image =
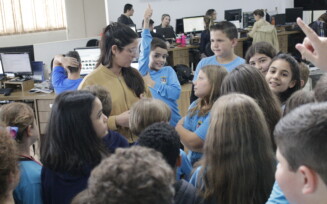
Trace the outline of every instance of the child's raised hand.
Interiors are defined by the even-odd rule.
[[[296,49],[298,49],[301,54],[303,59],[305,59],[309,61],[319,68],[322,69],[327,70],[327,57],[325,56],[327,52],[327,38],[325,37],[320,37],[308,26],[299,18],[298,17],[297,22],[297,23],[301,28],[306,35],[307,36],[304,40],[302,44],[298,44],[296,45]]]
[[[153,9],[152,9],[150,4],[148,4],[148,6],[145,11],[144,15],[144,19],[150,20],[151,17],[153,12]]]

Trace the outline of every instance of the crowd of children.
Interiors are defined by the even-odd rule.
[[[181,90],[176,74],[171,66],[165,66],[168,51],[166,43],[160,39],[151,37],[149,27],[152,9],[149,5],[144,14],[144,26],[140,49],[140,71],[129,67],[138,50],[137,36],[128,26],[118,23],[111,23],[104,30],[100,45],[101,51],[97,69],[80,81],[76,81],[74,75],[79,75],[80,65],[78,58],[70,54],[54,57],[54,71],[57,96],[53,104],[45,134],[40,137],[40,161],[34,159],[30,150],[40,136],[32,108],[26,104],[16,102],[4,105],[0,109],[0,203],[93,204],[107,203],[174,204],[199,204],[223,203],[227,204],[298,203],[327,203],[327,162],[326,157],[327,133],[327,75],[322,76],[313,91],[301,90],[308,78],[307,69],[301,69],[299,64],[290,54],[276,54],[276,50],[268,43],[261,42],[252,45],[246,55],[246,60],[235,55],[234,48],[237,43],[237,28],[229,22],[221,22],[210,27],[211,48],[214,55],[201,60],[196,69],[193,83],[196,100],[192,102],[185,117],[180,116],[177,103]],[[322,69],[327,70],[326,64],[327,38],[320,38],[298,18],[298,23],[307,36],[303,43],[296,46],[304,58]],[[68,78],[62,78],[65,69],[68,73]],[[64,83],[69,85],[68,90],[63,90]]]

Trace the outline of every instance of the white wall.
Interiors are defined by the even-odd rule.
[[[135,11],[132,19],[137,26],[137,28],[140,28],[143,17],[144,11],[148,3],[152,6],[154,12],[152,18],[155,22],[155,25],[159,25],[161,20],[161,15],[164,13],[169,13],[172,19],[171,23],[175,28],[175,22],[176,18],[180,18],[189,16],[204,15],[207,10],[211,8],[215,9],[217,12],[218,21],[223,20],[224,18],[224,10],[231,9],[235,9],[242,8],[243,12],[249,11],[253,11],[256,9],[268,9],[268,11],[275,10],[276,6],[279,13],[284,13],[285,9],[294,7],[293,0],[201,0],[203,1],[197,0],[126,0],[122,1],[112,0],[105,0],[107,5],[107,10],[109,19],[107,19],[108,24],[111,21],[116,21],[119,16],[123,13],[123,8],[126,3],[132,3]]]
[[[66,11],[67,21],[67,39],[73,39],[89,37],[94,36],[99,36],[103,29],[106,25],[106,17],[105,0],[65,0]]]
[[[59,41],[71,39],[87,38],[88,37],[99,36],[103,29],[106,25],[106,17],[105,0],[65,0],[66,12],[67,26],[67,30],[54,31],[33,33],[27,34],[21,34],[6,36],[0,36],[0,47],[9,47],[27,45],[33,45],[31,44]]]

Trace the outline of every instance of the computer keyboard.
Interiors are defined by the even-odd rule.
[[[0,94],[10,93],[9,94],[13,91],[13,88],[0,88]]]

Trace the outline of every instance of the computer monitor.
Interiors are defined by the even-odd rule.
[[[285,14],[277,14],[272,17],[275,19],[275,25],[278,26],[285,25]]]
[[[296,20],[299,16],[302,20],[303,16],[303,8],[286,8],[285,11],[285,23],[288,24],[292,24],[296,23]]]
[[[166,39],[176,38],[176,35],[172,27],[160,28],[162,27],[158,28],[154,31],[157,33],[161,35]]]
[[[242,17],[242,9],[234,9],[232,10],[225,10],[224,15],[226,21],[230,21],[239,20],[241,23]]]
[[[86,75],[93,71],[96,67],[97,62],[101,53],[100,48],[96,47],[84,47],[80,48],[75,48],[74,50],[78,52],[80,56],[81,60],[82,67],[81,70],[81,75]]]
[[[255,20],[253,14],[253,12],[243,12],[243,28],[248,28],[246,27],[253,26],[255,22]]]
[[[183,18],[179,19],[176,19],[176,28],[175,31],[176,29],[176,34],[180,34],[185,32],[184,31]]]
[[[30,58],[28,53],[0,53],[0,55],[3,71],[6,74],[14,74],[19,77],[22,78],[33,75]]]
[[[197,16],[195,17],[187,17],[183,18],[183,25],[184,33],[198,32],[202,32],[205,29],[204,16]]]

